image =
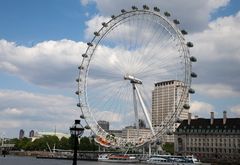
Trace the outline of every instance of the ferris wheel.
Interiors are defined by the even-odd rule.
[[[79,67],[79,77],[77,78],[78,86],[76,93],[79,99],[78,107],[80,107],[82,114],[80,117],[84,119],[96,136],[95,141],[106,147],[116,146],[121,147],[133,147],[140,146],[147,142],[157,139],[163,135],[170,133],[170,129],[175,123],[180,121],[179,117],[184,109],[189,109],[189,93],[195,93],[191,86],[191,78],[197,77],[196,73],[192,72],[192,62],[196,62],[196,57],[190,56],[189,47],[193,47],[193,43],[185,41],[184,36],[187,32],[178,28],[179,21],[175,19],[171,20],[169,12],[161,12],[157,6],[151,9],[145,4],[142,9],[132,6],[131,10],[126,10],[122,9],[120,14],[116,16],[112,15],[106,22],[102,22],[102,27],[94,33],[93,39],[87,43],[88,47],[82,57],[82,61]],[[156,125],[153,120],[154,114],[152,113],[153,105],[153,93],[154,89],[159,82],[168,82],[173,80],[177,83],[178,90],[174,94],[174,105],[167,105],[173,107],[172,111],[168,112],[162,120],[160,124]]]

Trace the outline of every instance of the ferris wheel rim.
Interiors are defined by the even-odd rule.
[[[101,36],[101,32],[107,28],[104,26],[100,29],[89,43],[85,53],[89,56],[90,56],[88,60],[89,61],[85,67],[86,67],[85,75],[81,81],[84,81],[84,83],[78,83],[78,89],[81,89],[82,95],[84,95],[84,97],[78,95],[79,97],[80,108],[83,114],[83,108],[87,108],[90,113],[92,111],[89,109],[87,91],[88,81],[87,77],[88,77],[89,70],[89,66],[91,61],[91,59],[98,45],[105,36],[113,26],[125,19],[126,19],[137,14],[151,14],[158,17],[166,22],[174,31],[177,35],[179,40],[181,40],[180,44],[184,44],[183,48],[185,48],[184,53],[187,56],[186,59],[189,64],[188,65],[190,71],[191,69],[191,65],[189,59],[189,52],[185,44],[183,35],[180,33],[179,29],[176,28],[175,25],[166,18],[160,14],[160,13],[149,10],[130,10],[132,11],[125,12],[113,18],[106,23],[108,26],[111,22],[113,25],[109,27],[107,31],[103,34]],[[185,76],[185,81],[188,82],[187,86],[190,87],[191,83],[191,78],[190,80],[188,76]],[[98,125],[96,119],[94,119],[94,115],[90,114],[92,119],[95,121],[96,125]],[[84,57],[80,66],[81,67],[87,59],[85,58]],[[81,73],[81,69],[80,67],[79,75],[79,79],[82,78]],[[81,105],[82,103],[83,101],[86,105]],[[131,15],[127,17],[126,16],[127,14]],[[87,121],[86,119],[87,124],[91,124]],[[121,19],[117,22],[118,18],[119,18]],[[173,117],[177,114],[174,114],[172,118],[175,118]],[[103,132],[104,134],[104,130],[102,130]],[[158,134],[154,135],[157,136]],[[116,22],[114,23],[115,20]],[[188,74],[190,73],[185,73]],[[85,85],[80,85],[83,84]]]

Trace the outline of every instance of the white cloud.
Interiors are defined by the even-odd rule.
[[[0,67],[1,71],[7,72],[19,77],[33,84],[48,87],[59,87],[64,88],[68,87],[73,86],[74,81],[77,74],[77,66],[80,65],[81,59],[81,55],[86,48],[86,44],[81,42],[75,42],[70,40],[50,41],[45,41],[36,45],[32,47],[19,46],[15,43],[4,40],[0,40]]]
[[[193,116],[197,115],[199,117],[204,117],[209,118],[210,114],[210,112],[214,112],[214,106],[208,103],[199,101],[193,101],[191,104],[190,112],[194,115]]]
[[[123,116],[121,116],[121,114],[116,113],[108,111],[100,111],[96,112],[96,116],[95,114],[97,120],[103,120],[111,122],[111,123],[123,121]]]
[[[100,16],[101,15],[97,15],[95,16],[91,19],[86,22],[85,23],[87,27],[85,30],[85,38],[87,39],[91,39],[93,37],[93,33],[96,31],[97,31],[102,27],[102,23],[104,22],[108,22],[110,19],[110,17]]]
[[[240,105],[237,105],[230,108],[231,113],[232,112],[235,118],[236,117],[240,117]]]
[[[161,0],[155,1],[157,0],[139,0],[117,1],[105,0],[97,1],[99,0],[94,0],[96,4],[98,10],[99,10],[101,15],[108,15],[116,14],[114,15],[120,14],[120,10],[123,8],[127,10],[131,8],[134,5],[140,8],[145,4],[149,5],[152,9],[155,5],[156,6],[160,8],[162,12],[166,11],[170,11],[172,13],[172,17],[174,17],[181,20],[181,25],[188,30],[195,31],[200,31],[207,27],[209,19],[210,19],[211,15],[211,13],[215,12],[218,8],[226,6],[229,2],[231,0],[203,0],[199,1],[185,0],[173,0],[169,1]],[[91,1],[88,1],[88,3],[84,0],[85,5],[89,3]]]
[[[193,64],[193,70],[199,75],[197,79],[192,82],[199,85],[195,88],[199,88],[200,92],[216,98],[225,97],[230,97],[239,96],[240,90],[239,84],[240,82],[240,41],[239,43],[240,33],[239,29],[240,25],[240,11],[236,15],[220,18],[209,23],[209,28],[202,32],[188,36],[194,41],[195,45],[191,52],[195,56],[198,58],[198,62]]]
[[[8,136],[13,136],[17,134],[20,129],[31,130],[31,129],[40,131],[53,130],[55,126],[60,130],[64,132],[68,132],[68,127],[73,123],[73,119],[81,113],[78,110],[74,111],[76,103],[74,98],[67,97],[60,95],[50,95],[36,94],[23,91],[0,90],[0,124],[1,130],[4,130]]]
[[[90,20],[86,22],[87,27],[86,31],[86,38],[92,38],[93,32],[101,28],[101,23],[111,19],[104,15],[119,14],[121,8],[129,9],[132,5],[136,5],[140,8],[144,3],[148,4],[152,7],[156,5],[160,7],[162,12],[168,10],[172,13],[172,17],[180,19],[181,23],[181,27],[197,32],[193,35],[189,35],[189,39],[193,40],[196,44],[191,53],[198,58],[198,63],[192,67],[199,74],[199,78],[192,82],[197,84],[195,91],[216,98],[230,97],[232,96],[239,97],[240,88],[239,83],[240,46],[238,41],[240,37],[239,31],[240,23],[239,25],[240,12],[236,15],[217,19],[209,23],[210,14],[219,8],[227,5],[230,0],[209,0],[195,1],[185,0],[181,1],[175,0],[170,2],[166,1],[118,1],[102,0],[96,2],[98,8],[101,13],[95,16]],[[15,43],[4,40],[0,40],[0,67],[1,71],[8,72],[36,85],[51,87],[70,87],[78,73],[76,67],[81,63],[81,55],[86,49],[86,44],[81,42],[76,42],[68,40],[52,41],[46,41],[31,47],[20,46]],[[75,115],[72,105],[75,105],[75,101],[71,98],[61,96],[33,94],[21,91],[0,91],[0,107],[1,112],[0,121],[0,125],[4,130],[8,124],[12,128],[30,128],[35,127],[39,129],[46,128],[51,129],[55,126],[68,129],[67,121],[71,122]],[[115,49],[99,46],[98,53],[99,58],[95,59],[97,63],[91,65],[92,68],[97,67],[101,69],[107,69],[114,74],[109,74],[110,77],[119,72],[117,67],[121,66],[122,62],[129,53],[119,47]],[[150,61],[149,50],[152,54],[165,53],[168,51],[159,51],[159,49],[152,49],[151,45],[147,45],[146,53],[140,64],[136,68],[140,67],[144,68],[147,65],[152,65],[153,70],[164,64],[162,58],[156,59],[154,63],[146,63]],[[191,108],[191,112],[200,116],[209,117],[210,111],[214,111],[214,106],[206,102],[194,101]],[[112,116],[111,121],[120,121],[121,117],[117,116],[114,112],[101,113],[106,116]],[[128,61],[129,63],[122,67],[128,70],[134,69],[135,65],[131,65],[132,61]],[[89,85],[98,84],[98,79],[94,79],[94,73],[90,78]],[[239,114],[239,105],[231,109],[232,112]],[[93,1],[81,0],[82,4],[85,5]],[[102,84],[108,87],[106,79],[101,79]],[[158,73],[166,73],[166,70],[156,72],[155,78]],[[139,55],[139,52],[130,52],[135,55]],[[132,99],[131,95],[128,95],[127,99]],[[153,87],[147,87],[148,90]]]
[[[211,61],[228,60],[236,60],[240,63],[240,54],[239,56],[240,48],[240,44],[238,41],[240,34],[239,28],[240,24],[240,12],[238,12],[235,16],[221,17],[214,21],[210,22],[208,28],[202,32],[191,35],[190,36],[194,42],[196,42],[195,48],[193,49],[193,53],[199,55],[199,57],[203,58],[204,62],[207,61]]]
[[[80,0],[81,4],[84,6],[85,6],[94,1],[95,0]]]
[[[219,98],[228,98],[232,97],[231,98],[240,96],[240,92],[233,89],[231,86],[222,84],[203,84],[199,85],[195,85],[197,92],[200,92],[198,93],[203,94],[210,97]]]
[[[8,62],[0,62],[0,69],[3,70],[8,70],[8,72],[12,73],[16,73],[18,70],[18,68],[12,64]]]
[[[19,115],[23,114],[23,110],[22,110],[15,108],[8,108],[3,111],[1,112],[4,114],[9,115],[13,115],[11,116],[15,115]]]

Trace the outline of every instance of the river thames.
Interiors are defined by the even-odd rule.
[[[8,156],[4,157],[2,155],[0,158],[0,165],[72,165],[72,160],[65,160],[47,159],[38,159],[34,157],[28,157],[12,156]],[[78,165],[111,165],[111,163],[107,163],[94,161],[78,161]],[[123,164],[127,165],[135,165],[137,164],[125,163]],[[113,163],[116,164],[122,164],[120,163]]]

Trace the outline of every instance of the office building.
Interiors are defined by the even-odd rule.
[[[31,130],[29,133],[29,137],[32,138],[30,137],[34,137],[34,130]]]
[[[179,101],[181,97],[183,91],[185,87],[184,86],[183,82],[176,80],[172,80],[170,81],[166,81],[155,83],[155,86],[153,91],[152,92],[152,126],[155,127],[160,127],[163,125],[164,121],[168,120],[169,116],[175,111],[177,110]],[[188,113],[188,109],[184,109],[179,117],[179,118],[183,120],[183,119],[187,119]],[[165,142],[174,142],[174,135],[165,135],[164,138]],[[175,129],[180,125],[176,123],[173,127],[170,131],[174,132],[176,130]],[[188,97],[187,100],[188,102]]]
[[[24,137],[24,130],[22,128],[19,132],[19,139],[23,139]]]

